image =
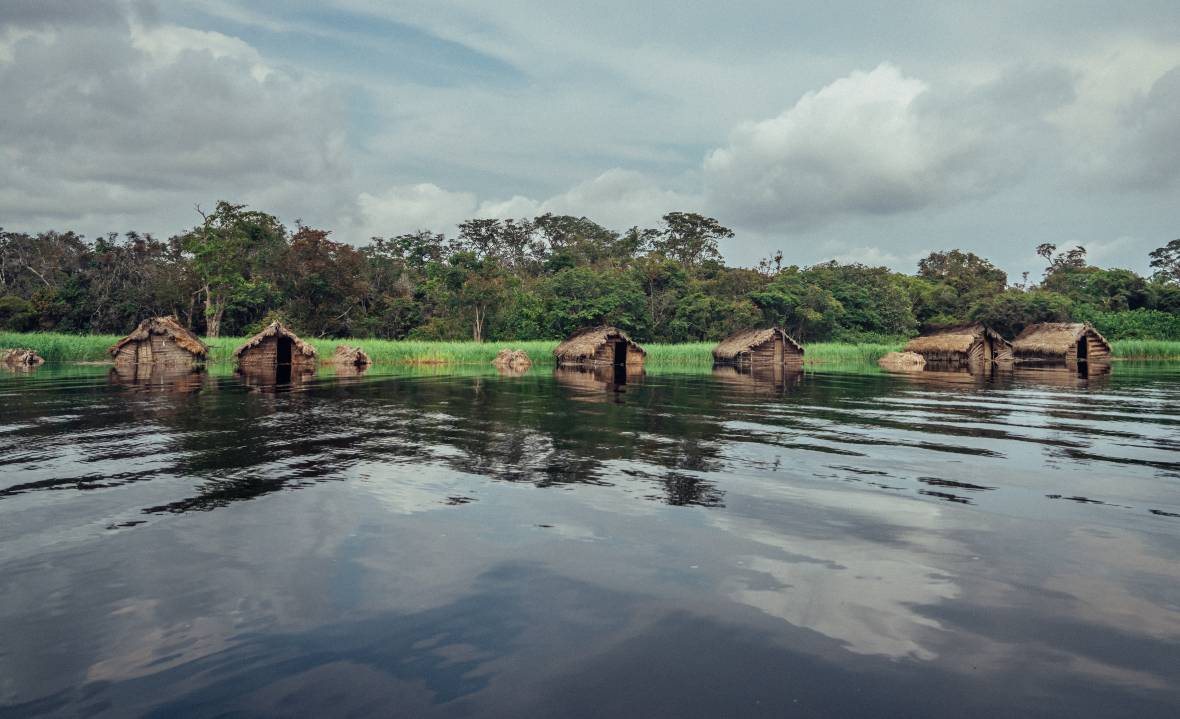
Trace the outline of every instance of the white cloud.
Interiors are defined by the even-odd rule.
[[[979,116],[956,112],[943,98],[930,98],[931,87],[921,80],[904,76],[896,67],[885,63],[870,72],[857,71],[805,96],[778,117],[739,125],[731,134],[728,145],[708,153],[704,165],[707,194],[713,206],[759,225],[808,225],[847,215],[897,213],[989,193],[1020,164],[1013,157],[987,157],[1002,150],[990,141],[999,129],[980,125]]]
[[[390,187],[378,196],[363,191],[356,200],[361,217],[361,224],[367,236],[390,236],[418,230],[449,230],[460,221],[472,217],[477,205],[475,196],[470,193],[448,191],[431,183]]]
[[[8,99],[0,134],[0,211],[9,227],[28,226],[39,230],[65,223],[86,231],[143,228],[144,219],[167,217],[169,230],[179,231],[196,219],[191,206],[226,198],[266,206],[262,209],[288,214],[288,219],[320,214],[340,200],[333,187],[349,174],[339,100],[332,89],[318,80],[269,68],[255,49],[233,36],[166,25],[145,25],[128,18],[100,26],[60,25],[47,32],[8,32],[0,65],[0,95]]]

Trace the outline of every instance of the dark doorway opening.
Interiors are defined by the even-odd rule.
[[[1084,335],[1078,340],[1077,347],[1077,361],[1082,362],[1087,361],[1088,353],[1088,344],[1086,336]]]
[[[627,354],[627,346],[625,341],[615,341],[613,344],[613,355],[612,364],[617,366],[626,364]]]
[[[293,340],[286,337],[279,337],[277,343],[276,364],[281,365],[290,365],[292,361],[293,349]]]

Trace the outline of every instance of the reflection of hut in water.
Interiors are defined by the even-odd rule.
[[[1022,365],[1013,376],[1015,381],[1023,384],[1065,389],[1082,389],[1104,386],[1110,377],[1111,369],[1110,364],[1094,364],[1084,363],[1080,365],[1069,366],[1046,364]]]
[[[135,330],[108,349],[117,365],[147,365],[152,364],[175,367],[191,367],[204,361],[208,354],[208,348],[197,336],[179,323],[174,316],[148,318],[140,323]]]
[[[956,368],[982,368],[987,362],[1006,363],[1013,361],[1012,345],[995,331],[979,322],[934,330],[912,340],[905,346],[904,351],[919,354],[925,359],[927,368],[943,369]]]
[[[1109,363],[1111,356],[1111,347],[1108,341],[1088,323],[1041,323],[1027,327],[1013,342],[1013,350],[1018,361],[1022,363],[1062,363],[1068,366],[1075,366],[1081,363],[1096,364]]]
[[[602,326],[579,330],[558,346],[553,352],[559,367],[574,366],[613,366],[642,367],[646,353],[642,348],[620,329],[608,326]]]
[[[301,339],[279,322],[275,321],[233,351],[233,355],[241,369],[249,372],[273,371],[278,367],[286,366],[295,367],[315,367],[317,355],[315,348]]]
[[[199,391],[204,385],[206,374],[203,369],[153,363],[149,364],[134,364],[124,363],[115,365],[108,374],[108,383],[137,391],[173,394],[186,394]]]
[[[269,393],[292,390],[301,386],[309,379],[316,375],[317,369],[314,365],[300,364],[295,365],[285,364],[269,368],[243,366],[238,368],[236,373],[241,383],[254,392]],[[337,375],[341,370],[337,369]],[[354,374],[360,373],[354,370]]]
[[[801,369],[803,365],[804,348],[791,337],[782,328],[775,327],[764,329],[750,329],[737,332],[725,338],[712,350],[715,364],[754,368],[785,367],[792,369]]]
[[[800,384],[804,371],[778,365],[756,367],[727,365],[713,367],[712,376],[717,383],[738,393],[756,396],[782,396],[792,388]]]
[[[554,368],[554,377],[558,384],[576,391],[580,400],[597,402],[606,402],[613,396],[623,392],[625,386],[640,383],[644,376],[642,367],[620,365],[587,367],[580,366]]]

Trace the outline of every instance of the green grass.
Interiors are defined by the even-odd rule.
[[[1169,360],[1180,359],[1180,341],[1160,340],[1116,340],[1111,342],[1114,357],[1121,359],[1150,360],[1165,359]]]
[[[501,348],[523,349],[540,366],[553,365],[552,351],[557,341],[490,342],[479,344],[468,341],[452,342],[396,341],[373,339],[319,340],[310,340],[322,357],[329,357],[339,343],[359,344],[378,365],[437,364],[487,365]],[[27,347],[34,349],[49,362],[97,362],[110,361],[106,350],[119,339],[112,335],[74,335],[54,333],[0,333],[0,348]],[[884,353],[901,349],[901,343],[888,344],[812,343],[805,346],[807,365],[873,365]],[[646,345],[648,366],[655,368],[689,368],[711,366],[713,342]],[[1180,359],[1180,341],[1120,340],[1112,343],[1115,357],[1121,359]],[[210,362],[229,363],[233,349],[245,340],[241,337],[224,337],[207,341],[210,347]]]

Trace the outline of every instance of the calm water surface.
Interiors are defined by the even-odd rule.
[[[1065,372],[1031,372],[985,379],[931,373],[917,376],[820,372],[769,384],[730,374],[651,374],[620,387],[580,374],[318,376],[281,389],[224,374],[142,382],[90,367],[0,376],[0,716],[607,716],[611,717],[836,716],[1177,717],[1180,711],[1180,366],[1119,366],[1111,376],[1083,381]]]

